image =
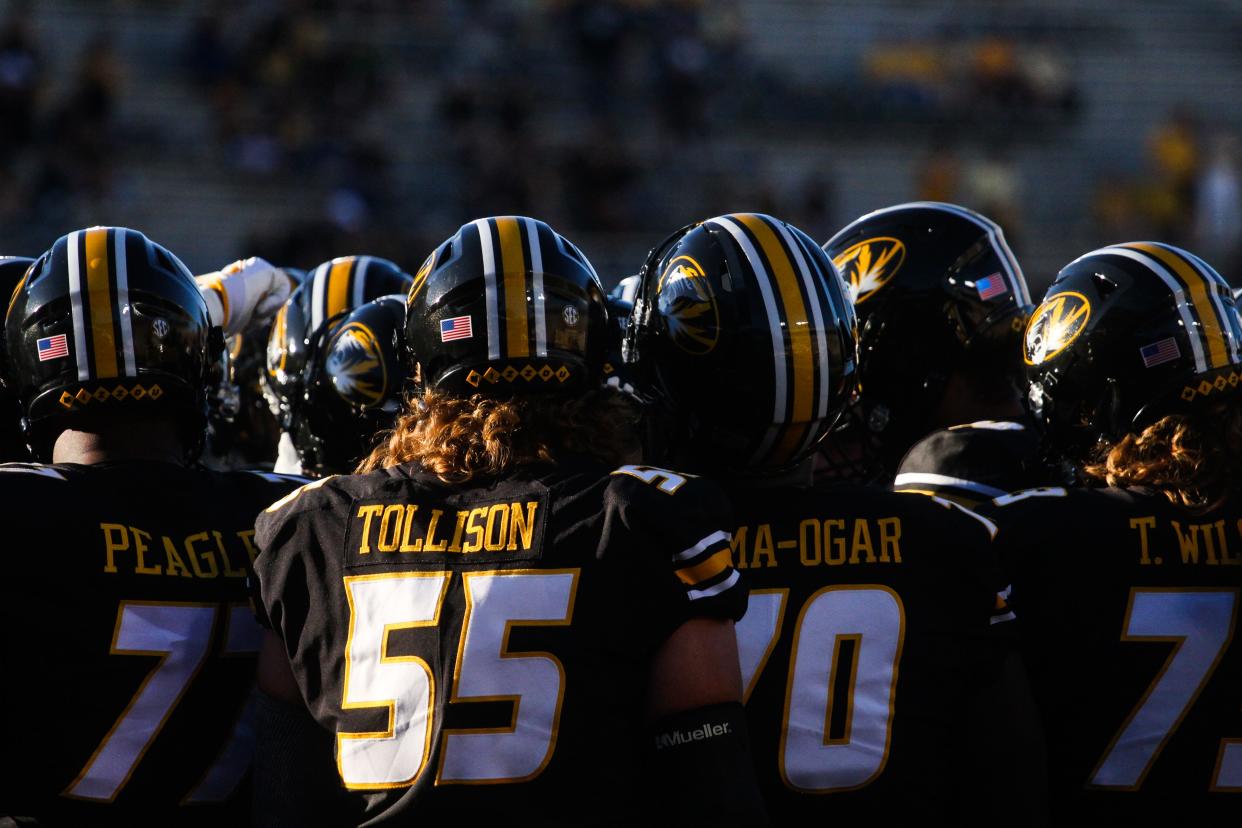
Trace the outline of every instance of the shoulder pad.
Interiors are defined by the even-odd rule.
[[[1010,420],[981,420],[970,423],[957,425],[948,427],[950,431],[954,431],[966,429],[974,429],[1000,431],[1025,431],[1025,425],[1019,422]]]
[[[284,508],[289,506],[300,499],[303,495],[318,489],[337,477],[337,475],[329,475],[329,476],[304,484],[267,507],[265,512],[272,513],[279,511]]]
[[[929,498],[947,509],[958,511],[978,522],[989,534],[990,539],[995,539],[998,531],[998,527],[996,523],[989,519],[955,501],[934,495]]]
[[[261,471],[257,470],[239,470],[239,473],[258,477],[268,482],[282,484],[289,484],[301,487],[316,481],[310,477],[294,474]]]
[[[918,493],[936,493],[943,489],[962,490],[988,498],[995,498],[1006,494],[1006,490],[963,478],[927,472],[903,472],[896,475],[892,485],[897,490]]]
[[[50,466],[39,464],[15,463],[0,464],[0,473],[11,473],[32,475],[64,481],[69,480],[61,471]]]
[[[1033,498],[1062,498],[1068,496],[1068,490],[1063,487],[1038,487],[1020,490],[1010,493],[1001,495],[993,498],[992,503],[999,508]]]
[[[695,475],[680,473],[658,467],[646,465],[624,465],[611,472],[611,476],[627,476],[643,482],[669,495],[675,494],[685,485],[687,481],[696,477]]]

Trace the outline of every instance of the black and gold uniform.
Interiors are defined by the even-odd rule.
[[[1137,490],[1047,488],[1002,497],[993,513],[1000,525],[997,544],[1013,574],[1012,606],[1020,617],[1027,663],[1047,733],[1055,814],[1084,821],[1094,817],[1118,824],[1225,824],[1237,818],[1242,796],[1242,650],[1237,627],[1242,588],[1242,512],[1234,502],[1200,514],[1175,506],[1158,494]]]
[[[246,581],[255,553],[253,519],[268,504],[304,481],[270,474],[213,472],[169,463],[130,461],[92,465],[0,465],[0,495],[6,505],[7,552],[0,559],[0,745],[0,815],[32,816],[43,825],[244,825],[250,802],[244,784],[253,747],[248,708],[261,632],[247,599]]]
[[[969,723],[979,691],[994,679],[1003,649],[993,635],[994,607],[999,580],[989,541],[993,525],[950,502],[843,485],[801,489],[737,488],[733,493],[739,520],[732,539],[735,562],[751,587],[749,610],[737,629],[752,746],[768,808],[778,824],[794,825],[829,814],[864,817],[884,822],[942,824],[957,820],[964,786],[979,786],[966,767]]]
[[[335,739],[335,766],[346,789],[345,813],[332,815],[329,824],[378,824],[413,819],[500,817],[508,824],[625,824],[656,819],[657,807],[639,786],[644,727],[642,706],[652,655],[670,634],[691,617],[739,618],[746,609],[746,589],[731,564],[724,496],[708,482],[649,467],[627,466],[610,472],[596,463],[563,461],[557,466],[528,466],[497,481],[451,486],[402,466],[363,475],[324,478],[270,509],[259,518],[257,571],[263,611],[284,645],[296,682],[314,719]],[[709,739],[698,730],[666,738]]]
[[[893,482],[893,488],[898,491],[940,495],[971,507],[1013,491],[1041,486],[1066,483],[1064,472],[1044,458],[1042,441],[1033,424],[1022,420],[983,420],[934,431],[913,445],[902,460]]]
[[[1196,254],[1165,244],[1133,241],[1091,251],[1062,268],[1027,326],[1022,353],[1029,372],[1028,408],[1057,452],[1075,463],[1097,489],[1040,488],[995,498],[999,550],[1013,578],[1012,605],[1020,620],[1024,651],[1047,735],[1054,818],[1067,825],[1103,819],[1114,825],[1223,824],[1236,821],[1242,799],[1242,655],[1235,632],[1242,589],[1236,382],[1242,363],[1242,322],[1228,283]]]
[[[679,231],[655,249],[644,265],[627,342],[647,392],[667,409],[668,461],[725,478],[736,512],[731,543],[735,565],[752,588],[747,613],[736,626],[751,752],[774,825],[805,825],[855,816],[882,824],[977,824],[993,817],[992,775],[976,773],[969,747],[978,744],[980,700],[995,696],[1010,644],[996,632],[1013,617],[996,603],[1002,582],[989,544],[993,525],[953,501],[848,485],[811,485],[810,459],[854,393],[857,324],[834,263],[801,230],[769,215],[719,216]],[[1028,802],[1014,797],[1005,806],[1023,810]],[[985,720],[1009,724],[998,714]]]

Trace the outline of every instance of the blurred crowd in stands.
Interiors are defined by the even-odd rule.
[[[866,31],[850,71],[813,86],[780,76],[755,58],[741,0],[291,0],[212,0],[190,7],[181,41],[170,48],[181,63],[159,68],[204,114],[203,169],[285,191],[290,203],[315,205],[275,231],[266,227],[228,255],[259,254],[291,266],[308,265],[354,247],[406,261],[463,220],[481,214],[534,213],[571,234],[644,234],[716,211],[767,208],[826,239],[847,216],[839,215],[832,168],[781,175],[773,171],[774,146],[789,133],[846,141],[838,122],[904,124],[894,137],[914,138],[920,158],[907,196],[963,202],[1001,221],[1019,249],[1027,220],[1016,157],[1023,142],[1054,139],[1088,105],[1057,32],[1026,23],[1017,31],[988,18],[968,29],[948,15],[922,33]],[[33,225],[49,237],[78,220],[95,221],[90,207],[116,187],[116,167],[129,154],[160,151],[146,130],[126,131],[117,102],[141,89],[150,66],[132,67],[102,21],[97,36],[71,58],[54,54],[31,21],[36,4],[15,0],[0,25],[0,223]],[[1242,217],[1236,138],[1201,124],[1192,111],[1178,111],[1149,137],[1149,170],[1103,178],[1092,216],[1103,239],[1151,236],[1205,251],[1226,274],[1237,264]],[[75,62],[70,77],[48,83],[51,59]],[[167,9],[177,3],[131,0],[127,5]],[[812,119],[799,133],[779,119]]]
[[[121,64],[105,33],[90,41],[75,59],[76,65],[69,83],[51,95],[46,87],[47,54],[35,35],[29,16],[31,2],[16,2],[0,26],[0,222],[24,222],[36,215],[49,224],[71,225],[72,202],[96,200],[110,189],[115,148],[113,127],[118,98],[122,91],[123,75]]]
[[[1169,113],[1146,137],[1146,166],[1139,175],[1112,175],[1103,177],[1098,185],[1093,214],[1103,239],[1156,238],[1194,249],[1236,286],[1242,285],[1242,166],[1242,144],[1236,131],[1208,121],[1199,113],[1181,107]]]

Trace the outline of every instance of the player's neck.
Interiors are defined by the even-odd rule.
[[[59,434],[54,444],[52,458],[54,463],[70,463],[91,465],[107,461],[121,461],[130,460],[181,463],[186,455],[186,449],[177,428],[173,424],[164,422],[143,422],[140,427],[87,430],[66,429]]]

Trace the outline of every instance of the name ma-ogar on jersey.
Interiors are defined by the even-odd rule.
[[[248,602],[246,580],[255,554],[253,520],[264,507],[305,481],[270,475],[213,472],[160,463],[110,463],[95,465],[0,465],[0,498],[6,505],[6,551],[0,558],[0,745],[0,815],[31,815],[50,825],[182,825],[246,819],[248,795],[239,787],[248,771],[253,735],[246,713],[261,633]]]
[[[1068,490],[1053,487],[999,497],[992,515],[1000,525],[997,543],[1013,574],[1012,603],[1021,620],[1025,654],[1047,731],[1054,799],[1059,818],[1102,816],[1132,824],[1184,824],[1191,815],[1197,825],[1236,822],[1242,804],[1242,644],[1237,631],[1242,587],[1242,511],[1235,502],[1198,515],[1149,492],[1116,489]]]
[[[314,483],[258,520],[260,598],[274,631],[283,639],[297,681],[316,721],[336,735],[334,760],[340,778],[369,819],[491,814],[540,823],[626,822],[644,803],[636,784],[650,657],[673,630],[692,617],[739,618],[745,609],[745,589],[731,563],[723,496],[707,482],[645,467],[565,469],[564,465],[481,486],[452,487],[402,468]]]
[[[960,786],[969,783],[961,754],[971,693],[990,680],[999,651],[992,622],[1007,620],[996,608],[999,579],[989,546],[991,526],[949,501],[843,485],[801,490],[738,489],[731,491],[739,520],[732,533],[733,559],[751,587],[749,609],[737,629],[753,752],[770,812],[782,825],[832,816],[946,821],[958,807]]]

